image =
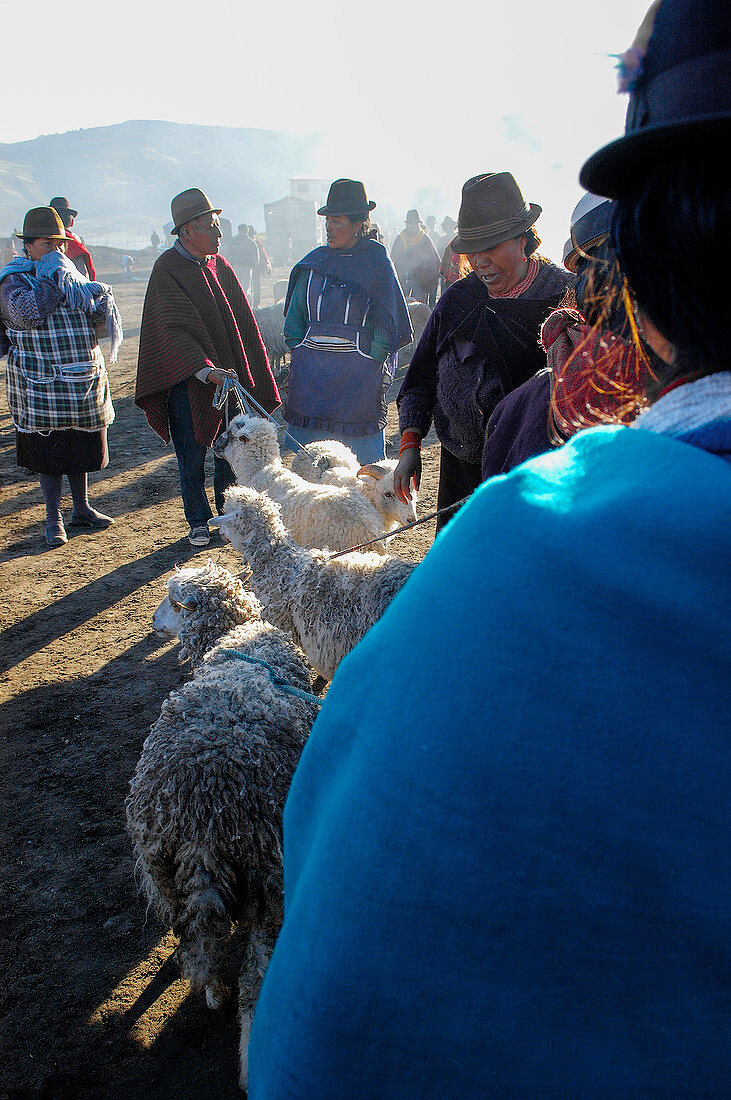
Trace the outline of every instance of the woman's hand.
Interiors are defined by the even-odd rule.
[[[418,491],[420,484],[422,465],[421,453],[419,447],[409,447],[404,449],[394,473],[394,487],[397,495],[403,503],[408,504],[411,498],[411,482],[413,481],[414,490]]]
[[[235,371],[222,368],[213,367],[209,371],[206,380],[212,382],[218,387],[223,385],[225,378],[232,378],[236,379],[237,375]]]

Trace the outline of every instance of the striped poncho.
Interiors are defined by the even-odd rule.
[[[230,265],[221,256],[210,256],[203,263],[189,259],[173,248],[162,254],[153,267],[145,299],[141,328],[135,403],[143,409],[151,428],[167,443],[170,439],[166,397],[172,385],[187,380],[195,437],[203,446],[210,446],[219,431],[224,411],[214,409],[212,403],[216,388],[201,381],[194,375],[206,366],[234,369],[243,387],[269,412],[279,405],[279,395],[253,313]]]

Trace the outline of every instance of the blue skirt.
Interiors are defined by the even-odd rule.
[[[285,424],[287,434],[284,438],[281,447],[282,452],[296,450],[288,436],[292,437],[303,446],[316,441],[329,440],[334,439],[349,447],[356,455],[361,465],[377,462],[385,458],[385,430],[372,434],[360,436],[352,436],[336,435],[325,430],[303,428]]]

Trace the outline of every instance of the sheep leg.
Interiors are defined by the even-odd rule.
[[[276,940],[277,933],[270,929],[255,929],[252,934],[239,977],[239,1006],[241,1025],[239,1050],[240,1058],[240,1087],[245,1090],[248,1086],[248,1048],[254,1012],[263,980]]]
[[[212,883],[210,873],[198,867],[188,886],[186,901],[183,911],[177,917],[173,929],[180,941],[176,954],[184,977],[190,980],[193,991],[205,989],[208,1007],[216,1009],[222,1006],[230,992],[220,978],[220,971],[226,944],[230,936],[232,923],[230,910],[218,885]]]

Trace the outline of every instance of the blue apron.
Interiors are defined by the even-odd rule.
[[[383,365],[369,356],[371,334],[364,327],[370,308],[370,297],[365,291],[340,284],[329,277],[310,270],[307,291],[308,327],[301,343],[292,349],[288,392],[283,408],[284,419],[294,426],[323,430],[338,435],[360,436],[380,432],[386,425],[385,393],[389,380]]]

